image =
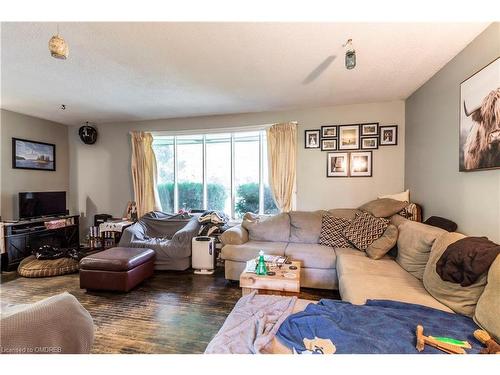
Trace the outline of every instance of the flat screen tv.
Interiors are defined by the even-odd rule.
[[[19,192],[19,215],[20,219],[27,219],[45,216],[49,216],[62,215],[66,214],[66,192]]]

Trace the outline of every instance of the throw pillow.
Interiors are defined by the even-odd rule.
[[[387,195],[379,196],[378,198],[380,199],[384,198],[388,198],[400,201],[409,202],[410,202],[410,192],[408,188],[406,191],[399,193]]]
[[[357,249],[364,251],[376,240],[380,238],[388,226],[389,220],[381,218],[377,218],[367,213],[364,212],[356,214],[355,218],[345,228],[343,232],[345,238],[351,242]]]
[[[386,218],[391,216],[399,212],[408,206],[408,202],[404,202],[388,198],[384,198],[371,201],[359,207],[359,210],[366,212],[378,218]]]
[[[248,231],[250,240],[259,241],[282,242],[288,242],[290,235],[290,219],[288,213],[283,213],[272,216],[261,216],[251,213],[246,213],[243,218],[242,223],[242,227]]]
[[[318,243],[322,225],[322,218],[325,213],[322,209],[317,211],[289,211],[290,221],[290,242],[316,244]]]
[[[500,256],[497,256],[496,259],[490,267],[487,278],[487,283],[482,293],[477,302],[474,315],[474,321],[482,328],[488,332],[498,341],[500,341],[500,319],[498,319],[498,311],[500,304],[500,294],[498,288],[500,284]]]
[[[335,248],[352,248],[352,245],[346,239],[342,233],[343,229],[350,224],[351,220],[345,218],[337,217],[325,214],[322,219],[321,234],[320,232],[319,243],[322,245],[329,246]]]
[[[398,250],[398,254],[395,261],[404,269],[420,280],[422,280],[432,247],[437,238],[448,232],[438,228],[421,223],[407,220],[404,223],[398,226],[399,231],[399,235],[397,243]]]
[[[366,252],[369,257],[376,260],[381,258],[385,255],[396,245],[398,237],[398,229],[394,224],[389,224],[382,236],[373,242],[367,247]]]
[[[471,317],[473,317],[478,301],[485,287],[487,280],[487,274],[482,275],[474,284],[463,288],[460,284],[442,280],[436,269],[436,264],[449,245],[465,237],[464,235],[455,232],[451,233],[444,231],[444,234],[434,241],[423,276],[423,283],[426,290],[437,300],[450,308],[455,312]]]

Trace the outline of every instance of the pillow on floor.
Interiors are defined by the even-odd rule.
[[[408,207],[408,202],[400,201],[388,198],[384,198],[380,199],[377,199],[364,204],[357,209],[368,213],[378,218],[387,218],[403,210],[407,205]]]
[[[327,214],[323,215],[320,235],[319,240],[319,244],[336,248],[352,248],[352,246],[347,240],[344,236],[342,232],[346,226],[350,224],[351,220],[344,218],[331,216],[331,215]]]
[[[474,284],[463,288],[459,283],[455,283],[442,280],[436,269],[436,264],[449,245],[465,237],[465,236],[459,233],[450,233],[443,230],[444,234],[434,241],[430,256],[423,275],[423,283],[426,290],[437,300],[450,308],[455,312],[471,317],[473,317],[479,299],[485,287],[487,280],[487,275],[483,274]]]
[[[398,229],[394,224],[389,224],[382,236],[370,244],[365,251],[370,258],[377,260],[383,257],[396,245],[398,237]]]
[[[389,220],[381,218],[377,218],[367,213],[363,212],[361,213],[357,213],[354,219],[347,225],[343,231],[344,237],[354,245],[358,249],[364,251],[376,240],[380,238],[388,227]]]

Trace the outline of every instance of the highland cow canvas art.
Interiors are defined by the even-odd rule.
[[[500,168],[500,57],[461,83],[460,88],[460,102],[459,171],[469,171]]]

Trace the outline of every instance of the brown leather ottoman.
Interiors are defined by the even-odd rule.
[[[154,269],[155,253],[152,249],[138,248],[115,247],[80,259],[80,288],[85,289],[101,290],[122,291],[127,292],[149,277],[153,275]]]

